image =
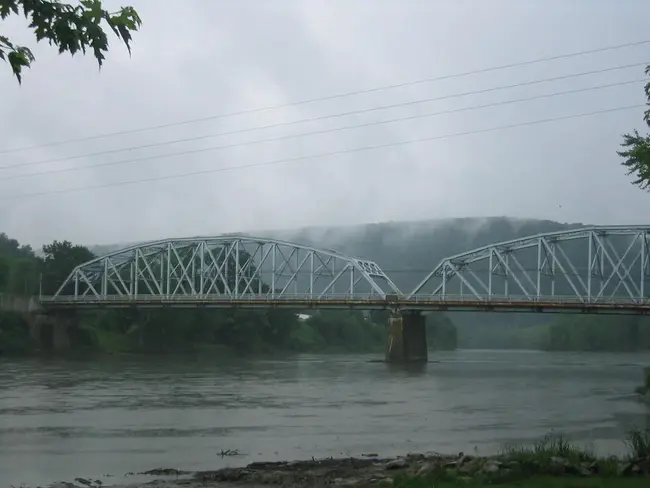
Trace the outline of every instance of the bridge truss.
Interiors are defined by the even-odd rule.
[[[76,267],[52,297],[42,297],[43,304],[76,306],[148,306],[172,305],[179,306],[264,306],[318,303],[322,305],[341,306],[353,301],[380,301],[391,295],[400,295],[400,291],[375,262],[342,255],[335,251],[322,250],[289,242],[264,238],[232,236],[172,239],[157,241],[131,247],[102,256]]]
[[[650,269],[648,234],[650,226],[594,226],[532,236],[493,244],[443,259],[433,271],[426,276],[407,297],[407,301],[471,304],[476,308],[492,304],[502,306],[509,304],[519,308],[531,305],[546,309],[589,308],[584,305],[613,309],[622,308],[650,311],[650,304],[648,300]]]
[[[40,298],[41,306],[62,308],[146,306],[276,307],[307,308],[312,307],[419,310],[547,311],[617,313],[650,313],[650,283],[649,226],[594,226],[526,237],[489,245],[443,259],[410,294],[403,294],[376,263],[328,250],[322,250],[285,241],[245,236],[169,239],[126,248],[94,259],[75,268],[53,296]]]

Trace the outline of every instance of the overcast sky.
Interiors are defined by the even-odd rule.
[[[112,49],[100,73],[92,56],[71,58],[35,41],[22,18],[2,22],[2,33],[33,48],[37,60],[20,87],[6,66],[0,65],[0,151],[4,151],[202,118],[210,120],[102,138],[0,154],[0,183],[0,230],[33,246],[59,238],[85,243],[107,243],[246,230],[469,216],[508,215],[600,224],[649,223],[650,195],[632,186],[616,154],[621,132],[643,127],[641,108],[485,132],[489,129],[644,103],[642,62],[650,61],[650,44],[310,103],[222,118],[214,116],[449,75],[649,39],[650,2],[646,0],[430,0],[236,0],[186,0],[174,2],[131,0],[143,19],[142,30],[134,36],[132,58],[112,36]],[[584,76],[258,130],[240,130],[457,94],[631,64],[639,66]],[[623,82],[634,83],[478,109],[471,107]],[[114,186],[122,182],[285,160],[256,167]],[[409,120],[265,142],[258,141],[412,116]],[[295,158],[418,139],[435,138],[429,141],[320,157]],[[89,154],[146,145],[154,146],[93,156]],[[193,141],[169,142],[199,136],[213,136]],[[105,1],[111,9],[127,1]]]

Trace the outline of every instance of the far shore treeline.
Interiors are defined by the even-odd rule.
[[[142,311],[114,310],[87,312],[76,316],[76,325],[70,335],[72,350],[114,353],[177,353],[221,350],[225,353],[252,354],[315,352],[383,353],[389,312],[333,311],[311,311],[309,318],[301,319],[298,310],[166,310]],[[340,229],[309,229],[267,235],[318,247],[338,249],[346,254],[372,259],[388,272],[401,289],[409,290],[444,257],[487,244],[529,235],[577,227],[581,224],[564,224],[548,221],[504,218],[486,219],[452,219],[435,222],[395,222]],[[639,316],[613,316],[474,313],[457,313],[432,313],[427,315],[427,335],[430,349],[483,348],[606,351],[650,350],[650,319]],[[90,248],[64,241],[56,241],[43,247],[39,255],[30,247],[0,232],[0,293],[18,295],[52,294],[75,266],[107,251],[107,247]],[[31,338],[23,316],[0,311],[0,354],[39,354],[40,347]]]

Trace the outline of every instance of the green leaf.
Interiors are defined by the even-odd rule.
[[[0,0],[0,19],[5,19],[8,15],[12,14],[18,14],[18,0]]]
[[[32,54],[28,49],[23,47],[20,47],[8,53],[7,59],[14,73],[17,78],[19,83],[23,82],[22,81],[22,69],[25,67],[30,67],[31,62],[34,58]]]
[[[33,31],[37,41],[46,40],[58,48],[59,53],[68,52],[73,56],[80,51],[85,54],[87,49],[91,50],[100,67],[105,59],[105,54],[110,49],[106,33],[101,24],[106,23],[123,43],[131,55],[132,32],[138,30],[141,25],[141,20],[135,9],[130,6],[123,7],[116,13],[112,14],[103,9],[102,0],[80,0],[78,5],[73,5],[56,0],[0,0],[0,19],[12,14],[18,14],[21,7],[24,15],[29,19],[29,27]],[[8,61],[20,84],[22,68],[29,65],[33,60],[32,52],[15,49],[7,37],[0,36],[0,59]],[[16,51],[10,60],[8,53]]]

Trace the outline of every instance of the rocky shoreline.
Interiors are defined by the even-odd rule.
[[[399,484],[399,478],[414,477],[437,479],[480,479],[504,482],[537,475],[576,477],[631,477],[650,476],[650,457],[639,459],[628,459],[614,458],[597,459],[575,452],[567,452],[565,457],[530,451],[514,451],[507,454],[486,457],[463,455],[447,456],[434,453],[418,454],[412,453],[405,456],[394,458],[367,457],[285,462],[256,462],[240,468],[224,468],[212,471],[186,472],[173,469],[158,469],[139,474],[153,476],[154,480],[143,483],[113,485],[109,488],[174,488],[223,487],[261,488],[271,486],[280,486],[294,488],[327,486],[346,487],[390,487]],[[100,481],[78,479],[73,483],[55,483],[49,488],[86,488],[103,486]]]

